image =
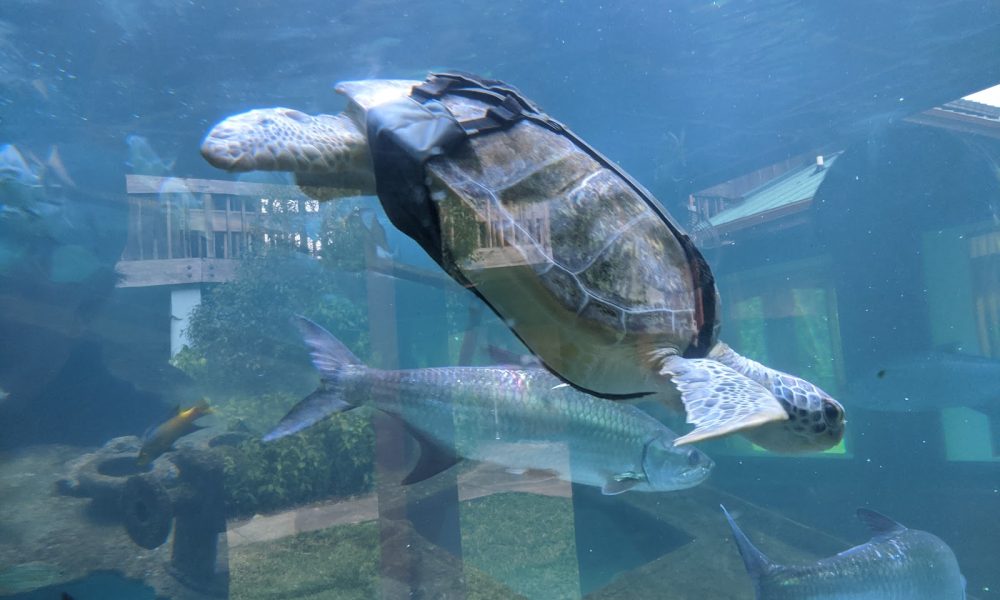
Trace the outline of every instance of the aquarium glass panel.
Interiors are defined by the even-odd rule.
[[[0,599],[298,599],[761,600],[840,598],[1000,600],[1000,491],[1000,4],[927,0],[591,2],[392,0],[205,2],[189,0],[6,0],[0,7]]]

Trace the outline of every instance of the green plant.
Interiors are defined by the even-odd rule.
[[[189,343],[173,362],[212,391],[260,393],[296,389],[311,371],[304,347],[289,319],[296,314],[304,314],[322,323],[351,347],[363,351],[367,338],[366,314],[349,297],[359,284],[356,277],[349,275],[338,276],[321,267],[318,260],[298,252],[277,248],[242,260],[235,279],[210,289],[192,315],[187,332]]]
[[[293,404],[314,389],[317,377],[291,317],[299,313],[319,322],[361,356],[367,355],[368,333],[364,280],[356,271],[358,256],[364,258],[355,223],[331,210],[298,212],[275,200],[267,208],[270,245],[242,258],[234,279],[207,289],[187,328],[188,345],[173,359],[173,364],[195,379],[212,398],[215,411],[225,422],[238,423],[256,433],[269,430]],[[265,445],[253,438],[234,448],[224,448],[227,503],[231,514],[248,514],[330,497],[354,494],[370,488],[373,440],[368,420],[351,415],[329,419],[298,435]],[[305,233],[311,243],[306,246],[315,249],[319,240],[317,257],[306,253],[296,245]]]
[[[231,515],[249,515],[259,512],[266,512],[323,499],[356,495],[371,490],[373,479],[374,436],[370,421],[361,410],[354,413],[332,417],[301,433],[265,444],[256,438],[249,439],[234,447],[223,449],[227,513]]]

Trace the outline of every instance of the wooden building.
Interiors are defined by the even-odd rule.
[[[1000,171],[996,166],[1000,151],[1000,109],[961,100],[892,124],[847,147],[800,157],[694,195],[690,201],[693,222],[712,232],[707,253],[724,292],[724,337],[740,349],[774,367],[802,374],[838,396],[850,399],[851,382],[868,375],[867,369],[900,353],[948,349],[1000,359]],[[997,460],[993,430],[986,415],[970,408],[948,408],[940,413],[940,453],[952,460]],[[846,447],[848,454],[859,441],[850,427]]]

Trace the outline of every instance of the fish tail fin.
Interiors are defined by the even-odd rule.
[[[352,367],[356,370],[365,368],[363,363],[342,343],[323,327],[302,316],[296,316],[293,321],[300,331],[305,343],[309,348],[313,364],[322,377],[320,387],[298,403],[281,419],[276,427],[261,439],[265,442],[273,441],[301,431],[332,415],[354,409],[356,405],[344,399],[344,390],[341,381],[345,368]]]
[[[724,506],[720,505],[733,532],[733,536],[747,571],[755,583],[762,576],[766,574],[775,568],[775,564],[765,555],[760,550],[756,548],[738,525]]]

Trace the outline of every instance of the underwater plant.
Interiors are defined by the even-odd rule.
[[[291,248],[271,247],[242,258],[235,279],[212,287],[193,313],[187,330],[188,344],[174,359],[174,364],[211,390],[213,394],[244,393],[256,394],[295,389],[309,373],[308,363],[289,319],[296,314],[308,314],[331,328],[362,355],[367,345],[367,316],[356,299],[364,295],[363,282],[357,273],[338,270],[335,251],[327,245],[319,259]],[[337,243],[338,254],[349,254],[351,246]],[[338,227],[326,227],[332,236]],[[332,226],[343,222],[335,220],[327,220]]]
[[[354,269],[358,245],[351,243],[349,219],[329,212],[315,217],[322,223],[314,238],[322,241],[314,256],[291,244],[274,244],[243,256],[234,279],[209,288],[193,312],[186,333],[189,343],[174,358],[172,363],[193,378],[211,394],[214,411],[233,428],[253,432],[267,429],[315,384],[306,353],[290,320],[294,314],[308,314],[330,327],[360,354],[366,354],[368,343],[367,315],[363,309],[364,281]],[[373,435],[368,419],[353,415],[327,421],[306,435],[265,446],[255,436],[233,447],[220,448],[224,454],[227,513],[234,515],[266,511],[331,497],[358,494],[371,488]]]
[[[256,438],[250,438],[233,447],[222,447],[227,514],[231,516],[247,516],[334,497],[347,497],[371,491],[374,480],[374,431],[364,410],[326,420],[307,432],[271,443],[264,443]]]

